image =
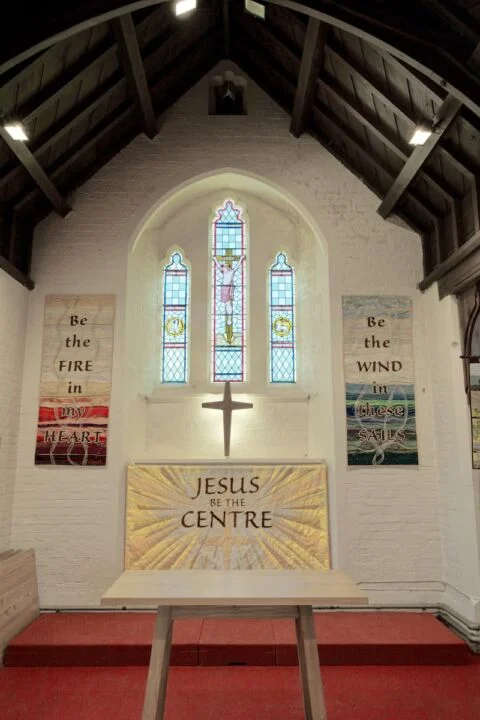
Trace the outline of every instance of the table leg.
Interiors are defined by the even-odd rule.
[[[157,613],[147,681],[142,720],[162,720],[164,711],[172,635],[173,624],[171,607],[158,607]]]
[[[326,712],[318,654],[318,650],[312,611],[311,606],[299,606],[296,622],[297,644],[304,701],[306,720],[326,720]]]

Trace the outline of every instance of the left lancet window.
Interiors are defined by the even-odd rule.
[[[235,207],[231,200],[227,200],[223,206],[217,209],[212,226],[212,382],[243,382],[245,378],[246,332],[246,245],[247,241],[246,224],[240,208]]]
[[[162,326],[162,350],[161,379],[162,383],[186,383],[188,379],[189,308],[189,269],[182,254],[178,251],[173,251],[163,269],[163,303]]]

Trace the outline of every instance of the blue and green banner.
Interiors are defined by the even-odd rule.
[[[348,466],[380,465],[418,465],[418,456],[415,411],[415,399],[412,330],[412,304],[410,298],[401,296],[345,296],[343,301],[344,347],[344,361],[346,393],[347,440]]]

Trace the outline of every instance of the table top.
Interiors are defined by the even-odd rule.
[[[245,606],[300,605],[329,606],[365,604],[369,601],[352,578],[337,570],[320,571],[316,570],[254,570],[240,571],[176,570],[160,571],[152,570],[142,571],[130,570],[124,572],[102,597],[102,605],[167,606]]]

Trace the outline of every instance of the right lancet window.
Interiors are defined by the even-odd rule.
[[[278,252],[274,262],[269,269],[269,301],[270,307],[269,311],[270,329],[270,383],[296,383],[296,338],[295,315],[295,270],[287,261],[287,255],[283,252]]]

